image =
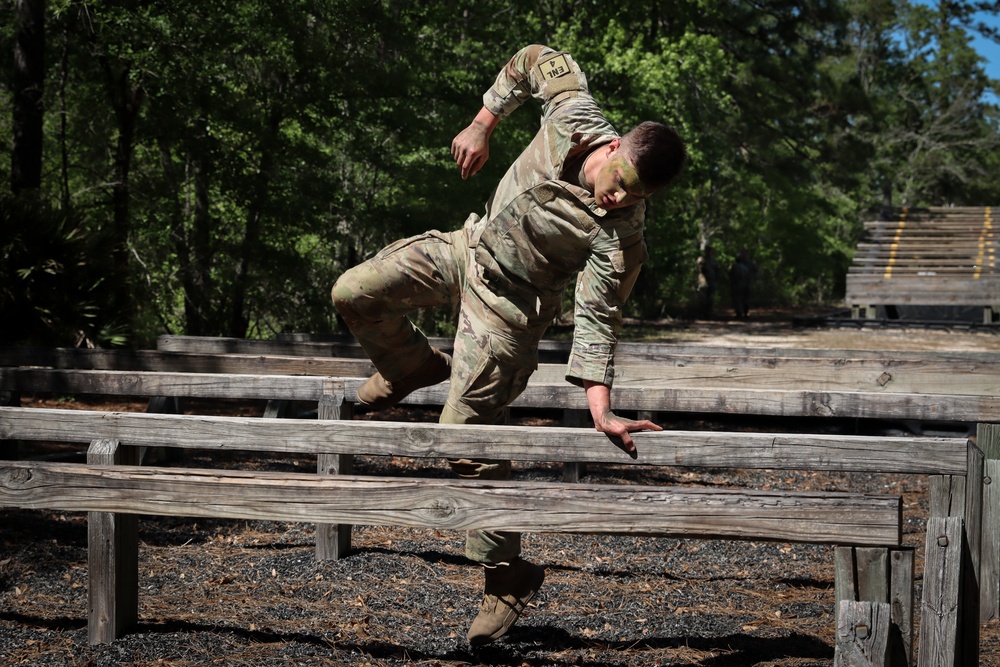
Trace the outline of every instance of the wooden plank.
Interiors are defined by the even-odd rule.
[[[699,355],[730,359],[747,357],[776,359],[789,358],[857,359],[908,360],[972,360],[1000,363],[1000,351],[934,351],[810,348],[770,346],[711,345],[687,343],[660,343],[625,341],[618,344],[616,351],[616,363],[663,361],[688,355]],[[260,357],[262,369],[254,372],[267,373],[264,368],[273,365],[270,357],[279,346],[289,355],[325,357],[335,356],[332,351],[339,348],[349,348],[356,355],[364,355],[357,343],[342,342],[350,339],[338,335],[333,343],[321,342],[328,337],[300,334],[277,346],[274,341],[251,339],[221,339],[191,336],[169,336],[169,346],[181,350],[204,348],[210,351],[200,354],[221,363],[231,357]],[[559,357],[561,363],[567,360],[570,346],[569,341],[543,340],[540,344],[540,351],[551,357]],[[450,351],[454,340],[446,338],[430,338],[430,343],[441,350]],[[225,350],[238,342],[238,346],[249,351],[247,355],[235,355]],[[342,375],[336,371],[311,374]],[[165,339],[161,337],[159,344],[166,345]],[[187,370],[173,367],[163,370]],[[359,373],[366,377],[371,373]]]
[[[590,426],[590,418],[589,411],[583,410],[563,410],[562,425],[569,428],[582,428]],[[572,483],[579,482],[585,472],[586,467],[585,464],[577,462],[564,462],[562,468],[562,481]]]
[[[616,351],[616,362],[620,357],[624,364],[634,360],[649,362],[694,356],[711,357],[717,359],[738,359],[751,358],[774,359],[777,364],[788,358],[792,364],[801,359],[829,359],[841,363],[850,360],[880,360],[892,362],[907,361],[977,361],[985,363],[997,363],[1000,359],[1000,352],[985,350],[882,350],[868,349],[767,347],[735,345],[679,344],[621,342]]]
[[[133,629],[138,624],[138,518],[135,514],[91,511],[88,517],[88,638],[90,644],[109,643]],[[90,446],[87,456],[88,464],[105,467],[116,465],[134,465],[138,459],[137,448],[119,446],[115,440],[95,440]]]
[[[929,514],[933,517],[964,517],[965,513],[966,493],[966,475],[939,475],[933,474],[929,480]]]
[[[318,356],[360,356],[365,355],[358,345],[343,345],[338,343],[263,341],[233,338],[161,335],[157,339],[157,349],[161,351],[176,352],[223,354],[253,354],[257,353]]]
[[[889,649],[891,632],[890,607],[888,603],[864,601],[846,601],[839,602],[835,650],[835,664],[839,667],[887,667],[891,666]]]
[[[992,423],[979,423],[977,427],[976,443],[984,455],[982,532],[980,554],[980,620],[985,621],[1000,617],[1000,424]]]
[[[960,278],[975,280],[995,272],[991,266],[975,266],[973,262],[963,262],[952,265],[936,261],[915,263],[911,265],[901,264],[897,261],[888,261],[883,263],[869,262],[849,268],[848,274],[851,278],[873,276],[883,274],[891,268],[891,280],[897,280],[904,277],[935,280],[939,277]],[[924,287],[932,287],[931,284]]]
[[[713,539],[743,539],[832,544],[898,545],[901,538],[901,496],[841,493],[748,491],[640,486],[390,478],[209,470],[187,470],[29,462],[0,462],[0,506],[78,511],[119,512],[160,515],[418,527],[449,530],[485,530],[655,535]]]
[[[633,359],[643,362],[670,359],[677,356],[696,355],[731,358],[754,357],[778,359],[786,358],[879,359],[895,361],[933,359],[945,361],[951,359],[991,361],[1000,361],[1000,351],[929,351],[783,347],[777,346],[714,345],[690,343],[670,343],[621,341],[616,350],[616,361],[629,364]],[[315,355],[321,358],[330,356],[331,346],[345,346],[353,349],[355,354],[364,354],[356,344],[324,343],[321,336],[314,342],[299,341],[300,336],[312,341],[312,335],[302,334],[280,346],[289,354],[307,357],[319,350],[327,354]],[[216,338],[190,337],[171,337],[171,346],[182,349],[207,347],[214,351],[201,355],[218,359],[218,355],[239,356],[224,352],[226,346],[215,343]],[[268,356],[274,354],[274,341],[251,339],[241,341],[239,345],[252,352],[241,356],[262,357],[269,363]],[[563,361],[569,356],[569,341],[542,340],[539,347],[550,355],[559,355]],[[453,341],[447,338],[431,338],[430,343],[437,348],[447,351],[452,349]],[[323,373],[331,376],[339,373]]]
[[[887,286],[876,286],[870,289],[856,288],[847,293],[846,301],[852,304],[874,304],[902,306],[960,306],[981,307],[993,304],[996,299],[996,294],[1000,293],[1000,287],[977,285],[975,289],[964,289],[960,286],[948,291],[940,290],[930,290],[908,286],[897,285]]]
[[[822,368],[825,372],[866,371],[944,374],[949,371],[967,373],[1000,373],[1000,351],[926,351],[735,347],[630,343],[619,343],[616,367],[621,377],[649,374],[655,378],[661,367],[718,366],[778,370],[786,367],[815,369]],[[0,366],[29,368],[41,366],[68,370],[145,371],[149,372],[350,377],[370,377],[374,367],[367,361],[326,357],[173,353],[145,351],[141,354],[125,351],[120,359],[106,350],[82,350],[48,349],[27,358],[20,353],[25,348],[0,346]],[[532,377],[559,382],[565,381],[566,366],[562,363],[542,363]],[[69,352],[104,352],[100,357]],[[200,361],[191,363],[192,356]]]
[[[569,461],[681,466],[893,472],[923,474],[946,472],[959,474],[966,469],[966,438],[892,437],[680,431],[643,432],[634,434],[639,454],[635,460],[613,445],[607,436],[594,430],[559,427],[506,426],[367,421],[298,421],[293,430],[280,420],[263,420],[258,418],[97,412],[93,411],[0,407],[0,437],[62,442],[77,442],[96,438],[113,439],[136,446],[169,445],[188,448],[311,453],[393,455],[412,457],[457,458],[474,454],[479,457],[533,461]]]
[[[893,664],[912,665],[913,624],[914,620],[913,591],[914,552],[912,548],[884,549],[865,547],[842,547],[835,548],[835,595],[837,603],[835,620],[838,627],[841,623],[841,603],[861,601],[876,603],[888,603],[890,610],[890,620],[893,628],[890,634],[889,653]]]
[[[648,388],[647,387],[615,387],[614,402],[619,409],[699,413],[815,417],[838,417],[929,421],[972,422],[986,421],[1000,414],[1000,396],[990,396],[852,391],[819,391],[788,389],[731,389],[719,387]],[[542,386],[529,384],[528,390],[511,405],[518,406],[545,405],[556,408],[586,408],[585,396],[576,388],[569,386]],[[417,391],[404,401],[411,404],[442,404],[444,392],[442,386]],[[361,380],[346,379],[345,392],[348,397],[355,396]]]
[[[889,581],[890,577],[889,560],[889,553],[887,549],[857,547],[855,550],[858,575],[858,600],[889,602]]]
[[[1000,237],[996,232],[981,233],[978,229],[974,234],[961,238],[955,238],[945,229],[928,229],[915,231],[905,234],[895,243],[894,237],[873,238],[873,240],[860,242],[856,249],[858,253],[864,254],[872,252],[880,252],[888,254],[892,249],[892,245],[896,246],[897,250],[916,248],[923,249],[933,254],[945,254],[963,251],[989,249],[996,245],[995,241]]]
[[[673,391],[683,388],[702,389],[714,387],[727,391],[738,389],[786,390],[800,387],[815,392],[867,392],[920,394],[932,389],[935,394],[946,394],[1000,397],[1000,370],[992,365],[964,363],[941,369],[910,370],[906,361],[896,365],[861,361],[856,364],[838,364],[817,372],[818,363],[794,367],[763,364],[749,367],[726,365],[619,365],[616,370],[616,406],[622,409],[638,409],[623,401],[630,395],[623,390],[637,389],[639,393],[663,389]],[[198,397],[317,401],[322,394],[324,378],[320,376],[251,375],[46,369],[0,368],[0,389],[17,392],[173,397]],[[575,400],[584,402],[583,393],[562,380],[564,369],[544,366],[530,379],[528,395],[521,399],[522,406],[550,407],[548,401]],[[436,394],[442,394],[446,391],[442,386]],[[364,378],[352,378],[359,384]]]
[[[894,664],[907,665],[914,665],[914,649],[913,645],[915,625],[914,592],[915,570],[915,553],[912,547],[890,549],[890,590],[889,594],[890,616],[893,624],[898,631],[898,643],[894,641],[889,648]]]
[[[898,289],[906,287],[930,287],[936,291],[949,292],[956,292],[964,287],[969,289],[976,293],[986,291],[1000,284],[1000,275],[983,273],[979,279],[965,277],[940,275],[936,276],[894,276],[888,277],[876,274],[849,274],[847,278],[849,283],[848,288],[855,287],[869,288],[883,286],[894,286]]]
[[[217,398],[273,399],[318,401],[329,378],[318,376],[251,375],[212,373],[184,373],[76,370],[15,368],[0,368],[0,388],[18,387],[19,391],[52,393]]]
[[[980,584],[980,620],[984,622],[997,618],[1000,614],[1000,514],[997,510],[1000,506],[1000,459],[987,459],[985,462],[982,534]]]
[[[304,357],[300,355],[191,353],[148,350],[117,350],[74,348],[46,348],[22,346],[0,346],[0,366],[45,367],[87,370],[102,370],[279,375],[312,375],[368,377],[375,371],[368,358],[337,358],[329,356]]]
[[[956,293],[965,288],[976,294],[990,290],[1000,284],[1000,275],[984,273],[980,279],[969,279],[968,277],[940,276],[893,276],[886,278],[876,275],[866,275],[856,274],[848,275],[849,289],[853,288],[867,292],[874,288],[891,286],[897,289],[915,289],[919,288],[930,289],[944,293]],[[996,296],[996,290],[990,293]]]
[[[615,391],[635,386],[646,388],[712,387],[774,389],[808,389],[812,391],[853,391],[920,394],[924,393],[993,396],[1000,396],[1000,375],[997,368],[972,368],[970,372],[960,371],[956,368],[918,371],[910,368],[856,364],[832,365],[820,372],[813,366],[806,365],[794,367],[787,365],[780,368],[690,364],[680,367],[665,365],[623,365],[616,368]]]
[[[879,276],[854,274],[848,274],[847,279],[845,300],[849,303],[886,303],[898,305],[986,305],[994,303],[1000,291],[1000,275],[983,275],[980,279],[947,277],[942,275],[930,277],[899,276],[886,279]]]
[[[978,621],[980,614],[981,562],[984,482],[984,454],[973,442],[969,441],[967,454],[966,495],[963,518],[965,551],[964,555],[963,590],[962,595],[964,624],[962,629],[964,646],[962,655],[972,664],[978,664],[978,652],[979,640]]]
[[[959,639],[961,574],[963,547],[962,543],[963,523],[960,517],[930,517],[926,535],[925,564],[921,610],[921,627],[919,637],[918,663],[921,667],[938,666],[958,667],[962,665]]]

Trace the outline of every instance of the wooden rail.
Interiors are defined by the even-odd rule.
[[[194,449],[383,455],[440,458],[468,456],[471,450],[487,458],[509,457],[516,460],[541,462],[564,461],[672,466],[965,475],[967,465],[966,439],[898,436],[890,437],[765,433],[681,431],[644,432],[635,434],[639,455],[635,460],[611,445],[607,437],[591,429],[572,429],[565,427],[527,427],[346,420],[336,422],[303,420],[290,425],[288,421],[245,417],[186,416],[179,422],[174,415],[10,407],[0,409],[0,438],[84,443],[94,439],[118,440],[136,446],[164,446],[164,433],[172,446]],[[170,427],[183,426],[183,433],[170,433]]]
[[[771,492],[583,484],[507,482],[338,476],[334,478],[303,474],[136,467],[94,466],[37,462],[0,463],[0,505],[24,508],[241,519],[386,525],[463,531],[473,529],[516,531],[651,535],[711,539],[742,539],[831,544],[899,545],[901,497],[827,492]]]
[[[773,346],[711,345],[687,343],[636,342],[625,341],[616,346],[616,364],[645,363],[686,363],[686,359],[693,356],[710,357],[724,363],[728,360],[739,363],[746,359],[772,359],[772,363],[787,363],[783,360],[821,359],[852,360],[890,360],[894,361],[935,359],[943,361],[947,359],[1000,363],[1000,352],[982,351],[934,351],[806,348]],[[157,338],[157,351],[173,353],[228,355],[271,355],[313,357],[368,358],[353,337],[341,335],[287,334],[277,340],[244,339],[215,337],[164,335]],[[539,359],[541,363],[565,363],[568,359],[571,342],[545,339],[539,343]],[[453,338],[430,338],[431,344],[446,352],[452,350]]]
[[[834,389],[836,373],[816,377],[815,389],[778,389],[789,382],[777,373],[773,379],[717,371],[715,379],[696,373],[694,377],[673,379],[651,378],[648,371],[637,372],[640,377],[625,376],[615,384],[615,406],[622,410],[800,417],[882,419],[972,423],[993,421],[1000,412],[1000,391],[995,391],[993,378],[969,375],[970,393],[946,393],[961,390],[963,376],[940,377],[941,393],[895,392],[872,381],[873,390],[861,391],[857,381],[843,381]],[[343,378],[304,376],[169,373],[120,371],[81,371],[42,369],[0,368],[0,390],[14,392],[287,400],[313,401],[323,394],[323,383],[336,383],[352,400],[364,379],[359,377]],[[572,410],[587,410],[586,397],[580,389],[563,381],[553,381],[539,374],[512,406]],[[403,401],[406,405],[442,405],[447,397],[447,383],[417,390]],[[909,388],[917,388],[915,377],[909,381]],[[809,380],[806,375],[801,380],[802,386]]]

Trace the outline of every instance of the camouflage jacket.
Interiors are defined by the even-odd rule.
[[[566,378],[575,385],[587,380],[612,385],[614,374],[614,353],[622,322],[622,307],[647,256],[643,235],[645,202],[609,211],[597,205],[592,193],[566,179],[570,170],[579,170],[581,156],[619,137],[590,94],[585,76],[569,54],[536,45],[523,48],[508,62],[484,97],[484,106],[502,119],[531,96],[542,104],[541,127],[529,145],[507,171],[487,204],[485,216],[475,225],[470,245],[475,249],[477,291],[489,307],[514,327],[537,330],[557,316],[564,288],[576,277],[574,339]]]

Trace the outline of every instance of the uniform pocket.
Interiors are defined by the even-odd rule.
[[[490,331],[488,335],[488,344],[474,371],[470,374],[468,382],[463,392],[461,402],[476,414],[483,415],[489,414],[505,407],[515,400],[524,390],[531,375],[537,367],[537,343],[520,341],[506,332],[500,331]]]

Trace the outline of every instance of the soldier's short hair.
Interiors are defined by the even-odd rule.
[[[687,159],[686,145],[677,132],[665,124],[653,121],[646,121],[639,124],[621,138],[621,149],[636,169],[639,178],[646,188],[658,189],[670,183],[681,171]]]

